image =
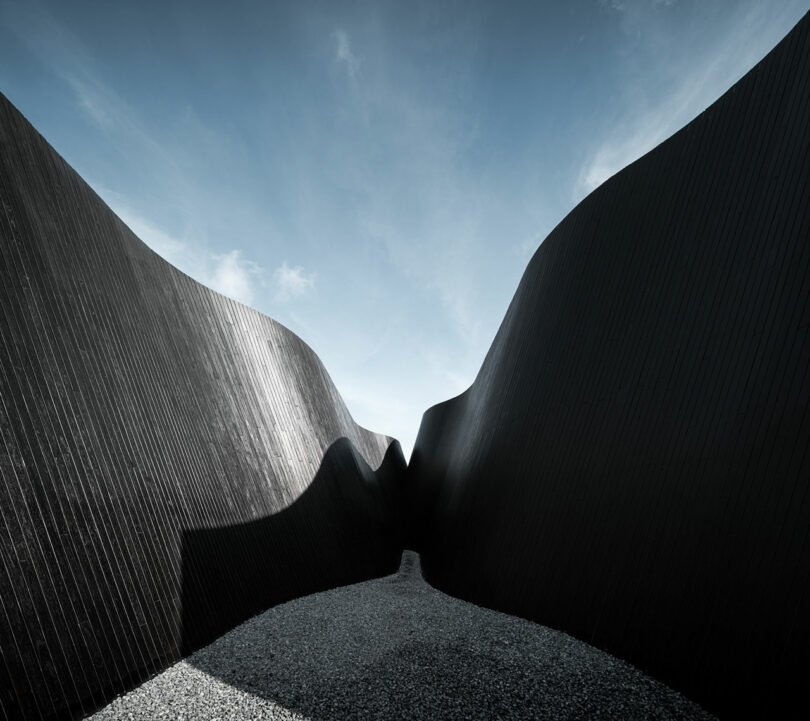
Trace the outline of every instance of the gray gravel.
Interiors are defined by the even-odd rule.
[[[398,574],[301,598],[265,611],[88,718],[96,721],[117,719],[218,719],[589,719],[713,719],[696,705],[627,664],[561,632],[454,599],[423,582],[417,556],[407,551]]]

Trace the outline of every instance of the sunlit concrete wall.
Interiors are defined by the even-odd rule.
[[[172,267],[140,242],[4,97],[0,96],[0,654],[0,719],[79,715],[264,607],[300,594],[387,573],[397,567],[401,547],[395,518],[398,475],[405,469],[398,443],[356,426],[318,358],[298,337],[274,321],[199,284]]]
[[[530,263],[476,381],[467,393],[426,411],[409,469],[417,544],[428,580],[453,594],[558,628],[630,660],[728,718],[784,718],[807,712],[810,630],[810,99],[810,20],[806,17],[779,46],[714,105],[670,139],[605,183],[575,208],[546,239]]]

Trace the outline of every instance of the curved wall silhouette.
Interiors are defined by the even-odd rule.
[[[576,207],[546,239],[530,263],[474,385],[464,394],[426,411],[408,470],[415,537],[428,581],[455,595],[559,628],[629,660],[728,718],[784,718],[804,712],[810,641],[810,69],[810,20],[807,15],[780,45],[717,102],[677,134],[606,182]]]
[[[356,426],[318,358],[298,337],[274,321],[191,280],[143,245],[4,97],[0,96],[0,654],[0,717],[39,718],[81,714],[264,607],[303,593],[395,571],[400,557],[396,494],[405,463],[397,443]],[[214,537],[218,556],[205,557],[200,539]],[[372,472],[389,452],[380,478]],[[306,492],[317,475],[317,491]]]

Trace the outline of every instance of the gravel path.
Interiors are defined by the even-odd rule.
[[[301,598],[263,612],[90,717],[94,720],[153,719],[221,720],[230,719],[594,719],[713,719],[696,705],[627,664],[569,636],[518,618],[481,608],[443,594],[423,582],[416,555],[406,551],[398,574]]]

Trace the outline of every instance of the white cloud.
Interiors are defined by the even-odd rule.
[[[315,273],[306,274],[301,266],[289,266],[286,261],[273,272],[273,281],[276,288],[275,297],[277,301],[284,303],[305,295],[314,287],[316,275]]]
[[[335,61],[340,64],[344,64],[349,77],[355,79],[360,67],[360,58],[353,52],[349,38],[346,32],[341,29],[336,29],[333,33],[333,38],[335,42]]]
[[[233,249],[223,254],[200,251],[199,244],[179,238],[164,230],[132,209],[122,195],[100,185],[90,183],[103,199],[136,236],[165,260],[199,282],[233,299],[248,305],[252,305],[256,297],[256,288],[261,282],[264,275],[263,269],[254,261],[244,258],[240,249]]]
[[[254,281],[262,275],[262,269],[254,262],[243,258],[240,250],[235,249],[221,255],[214,255],[213,258],[216,263],[208,283],[213,289],[223,294],[247,305],[251,305],[254,297]]]

